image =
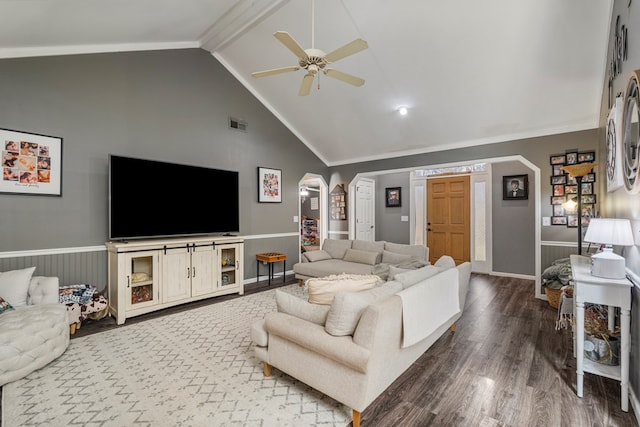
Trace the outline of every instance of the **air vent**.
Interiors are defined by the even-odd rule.
[[[238,130],[246,132],[247,128],[247,123],[248,122],[231,117],[229,119],[229,128]]]

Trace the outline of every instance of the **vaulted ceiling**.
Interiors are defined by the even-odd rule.
[[[573,131],[598,127],[613,0],[524,0],[446,1],[420,0],[316,0],[312,30],[312,0],[10,0],[0,2],[0,16],[6,17],[0,27],[0,58],[198,47],[209,51],[299,138],[329,166]],[[251,72],[297,65],[297,57],[272,35],[277,31],[286,31],[305,49],[314,47],[328,53],[359,37],[367,41],[368,49],[335,62],[331,67],[366,80],[359,88],[320,74],[308,96],[297,95],[306,71],[301,70],[260,78],[251,77]],[[396,109],[406,105],[409,114],[400,117]]]

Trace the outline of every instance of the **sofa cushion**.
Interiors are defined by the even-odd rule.
[[[353,240],[351,248],[354,249],[372,252],[377,252],[381,253],[384,249],[384,241],[377,241]]]
[[[388,264],[398,264],[402,262],[410,260],[412,258],[411,255],[401,254],[384,250],[382,254],[381,262]]]
[[[339,275],[331,275],[325,277],[308,279],[306,283],[308,294],[308,302],[315,304],[320,304],[331,305],[335,294],[340,291],[355,292],[370,289],[380,282],[380,277],[373,275],[365,275],[341,274]]]
[[[374,265],[379,263],[382,255],[378,252],[374,252],[362,250],[351,249],[347,249],[343,258],[344,261],[350,262],[354,262],[363,264]]]
[[[330,259],[332,258],[330,254],[323,250],[318,250],[314,251],[309,251],[304,253],[303,256],[310,262],[315,262]]]
[[[337,259],[342,259],[347,249],[351,248],[352,242],[353,241],[349,240],[325,239],[322,249],[331,255],[332,258]]]
[[[312,304],[305,300],[289,293],[276,289],[275,293],[276,297],[277,312],[283,312],[319,325],[324,325],[330,307],[328,305]]]
[[[325,327],[326,332],[334,336],[340,336],[353,335],[362,314],[365,309],[372,303],[392,295],[401,290],[403,286],[397,282],[387,282],[386,284],[369,289],[369,290],[357,292],[345,292],[343,291],[336,293],[327,316]]]
[[[414,258],[422,260],[426,260],[428,256],[428,250],[427,246],[417,245],[399,244],[387,242],[385,242],[385,250],[391,252],[399,254],[409,255]]]
[[[10,310],[14,310],[14,309],[11,305],[11,304],[6,301],[1,297],[0,298],[0,314]]]
[[[451,256],[443,255],[435,262],[434,266],[441,268],[442,270],[446,269],[453,268],[456,266],[454,259]]]
[[[30,281],[36,267],[30,267],[25,269],[9,271],[0,273],[0,295],[14,307],[16,308],[26,306]]]
[[[394,281],[395,280],[402,283],[403,289],[405,289],[419,282],[435,275],[442,271],[440,268],[430,265],[429,265],[422,268],[402,273],[395,275]]]

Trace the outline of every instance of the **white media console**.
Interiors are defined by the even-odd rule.
[[[116,319],[117,324],[122,324],[128,318],[184,303],[226,294],[237,293],[244,294],[243,277],[244,244],[242,237],[230,236],[215,237],[203,237],[139,240],[124,242],[107,242],[108,256],[108,289],[109,311]]]

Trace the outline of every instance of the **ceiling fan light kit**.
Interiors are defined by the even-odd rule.
[[[359,38],[327,54],[323,51],[314,47],[314,1],[312,0],[312,47],[309,49],[303,49],[297,41],[286,31],[276,31],[273,35],[298,58],[298,66],[291,66],[255,72],[251,75],[256,78],[275,75],[304,69],[308,72],[303,78],[298,95],[305,96],[309,94],[314,80],[319,71],[328,76],[333,78],[355,86],[361,86],[365,83],[364,79],[354,76],[338,70],[327,67],[328,65],[346,57],[352,55],[368,48],[368,43],[364,40]]]

